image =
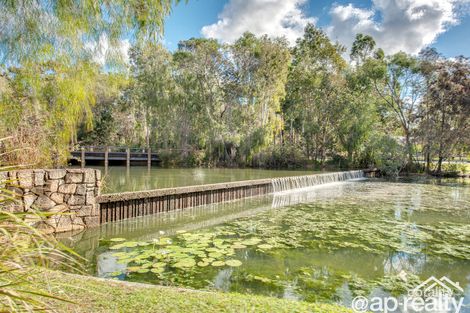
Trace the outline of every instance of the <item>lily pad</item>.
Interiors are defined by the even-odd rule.
[[[240,243],[235,243],[230,247],[233,249],[243,249],[247,247],[247,246]]]
[[[216,259],[221,257],[223,254],[219,252],[212,252],[207,255],[211,258],[212,258]]]
[[[273,248],[273,246],[269,244],[263,244],[256,246],[260,249],[264,250],[268,250]]]
[[[150,270],[152,273],[159,274],[164,272],[165,270],[165,268],[163,267],[156,267],[158,268],[153,268]]]
[[[251,238],[246,240],[245,240],[241,242],[241,244],[249,246],[256,245],[263,240],[259,239],[260,238]]]
[[[196,261],[194,259],[190,258],[185,258],[187,259],[183,259],[176,263],[172,265],[173,267],[178,268],[190,268],[195,266],[196,265]]]
[[[110,273],[110,276],[114,277],[119,276],[124,273],[120,272],[122,271],[117,271]]]
[[[206,267],[210,264],[207,262],[205,262],[201,261],[196,264],[200,267]]]
[[[230,266],[231,267],[238,267],[242,265],[242,262],[238,260],[234,259],[229,260],[225,261],[226,265]]]
[[[225,262],[223,261],[213,261],[211,265],[215,267],[220,267],[225,265]]]
[[[142,268],[138,270],[137,273],[142,273],[140,274],[147,273],[150,271],[148,268],[147,268]]]

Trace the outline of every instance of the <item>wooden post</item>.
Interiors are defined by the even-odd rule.
[[[83,146],[81,149],[81,168],[85,168],[85,162],[86,164],[85,155],[85,149]]]
[[[130,149],[128,146],[126,149],[126,167],[130,167]]]
[[[105,147],[105,161],[104,159],[105,167],[106,172],[108,167],[109,162],[108,157],[109,151],[109,147]]]
[[[147,152],[147,165],[150,169],[151,165],[151,149],[152,148],[148,147]]]

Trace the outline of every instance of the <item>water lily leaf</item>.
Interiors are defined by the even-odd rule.
[[[158,245],[162,246],[171,244],[172,242],[171,238],[165,237],[161,237],[163,238],[155,239],[153,242],[157,245]]]
[[[144,273],[148,273],[150,270],[146,268],[142,268],[138,270],[137,269],[137,273],[139,273],[143,274]]]
[[[187,259],[183,259],[176,263],[172,265],[173,267],[178,268],[190,268],[195,266],[196,264],[195,260],[191,258],[185,258]]]
[[[109,275],[113,277],[119,276],[124,273],[120,272],[122,271],[116,271],[109,274]]]
[[[245,240],[241,242],[241,244],[249,246],[256,245],[263,240],[259,239],[260,238],[251,238],[246,240]]]
[[[165,267],[166,265],[166,263],[162,262],[155,262],[157,263],[153,263],[152,266],[154,268]]]
[[[201,261],[196,264],[200,267],[206,267],[210,264],[207,262],[205,262]]]
[[[131,258],[123,258],[125,259],[120,259],[116,262],[119,264],[126,264],[131,262],[134,260]]]
[[[152,273],[159,274],[164,272],[165,270],[165,268],[163,267],[156,267],[158,268],[153,268],[150,270]]]
[[[256,246],[260,249],[264,250],[268,250],[273,248],[273,246],[269,244],[263,244]]]
[[[220,267],[225,265],[225,262],[223,261],[213,261],[211,265],[215,267]]]
[[[134,266],[132,267],[128,267],[127,270],[129,272],[136,272],[140,270],[141,269],[143,269],[139,266]]]
[[[212,258],[216,259],[221,257],[222,255],[222,253],[218,252],[212,252],[207,255],[211,258]]]
[[[242,262],[238,260],[234,259],[229,260],[225,261],[226,265],[230,266],[231,267],[238,267],[242,265]]]
[[[118,244],[116,245],[110,246],[109,249],[113,250],[117,250],[127,247],[123,244]]]
[[[240,243],[235,243],[230,247],[233,249],[243,249],[247,247],[247,246]]]

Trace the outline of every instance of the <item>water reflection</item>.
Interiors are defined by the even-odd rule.
[[[128,191],[139,191],[175,187],[238,181],[279,177],[306,175],[317,173],[313,171],[277,170],[249,169],[211,169],[203,168],[173,169],[153,167],[152,168],[144,167],[109,167],[106,173],[103,167],[96,167],[102,170],[104,176],[103,193],[114,193]]]

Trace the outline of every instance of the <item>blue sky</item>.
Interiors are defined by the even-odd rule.
[[[183,1],[175,7],[171,15],[167,19],[165,27],[165,44],[172,50],[176,49],[178,41],[194,37],[212,37],[224,42],[231,42],[243,32],[249,30],[258,35],[266,33],[271,36],[284,35],[293,43],[296,37],[301,36],[301,30],[307,22],[313,22],[324,29],[332,39],[337,40],[349,48],[355,34],[359,32],[371,34],[388,54],[403,50],[410,53],[415,53],[425,46],[431,45],[447,56],[465,55],[470,56],[470,29],[469,0],[375,0],[357,1],[337,0],[333,2],[324,0],[190,0],[186,5]]]

